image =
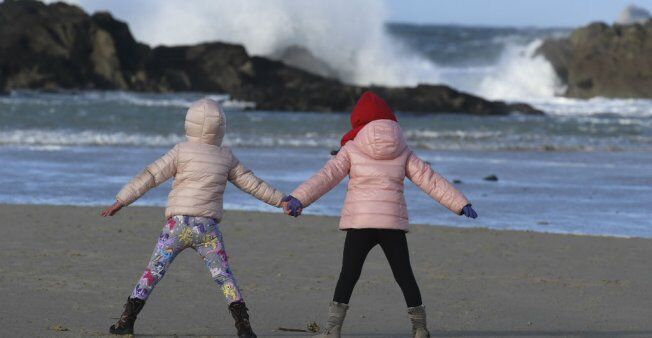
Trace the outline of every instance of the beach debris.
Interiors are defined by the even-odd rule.
[[[70,329],[59,324],[56,324],[52,326],[51,325],[50,330],[62,332],[66,331],[70,331]]]
[[[321,328],[320,328],[319,324],[313,321],[307,323],[306,328],[306,329],[289,328],[283,327],[279,327],[278,329],[279,331],[292,332],[300,332],[315,333],[319,332]]]
[[[320,328],[319,324],[313,321],[307,324],[307,330],[310,332],[315,333],[319,332],[321,328]]]
[[[80,252],[76,251],[72,250],[74,251],[68,251],[68,256],[73,257],[79,257],[86,256],[86,255]]]
[[[486,181],[490,181],[494,182],[498,181],[498,177],[494,174],[487,176],[483,178]]]
[[[292,332],[310,332],[304,329],[287,328],[283,327],[279,327],[278,329],[279,331]]]
[[[612,280],[604,279],[600,281],[602,282],[601,283],[605,285],[609,285],[620,286],[626,283],[623,282],[625,281],[619,280]]]
[[[452,182],[455,184],[462,184],[463,182],[459,179],[454,179]]]

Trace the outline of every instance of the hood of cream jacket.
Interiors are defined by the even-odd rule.
[[[174,177],[174,182],[167,200],[166,217],[178,215],[209,217],[221,220],[223,212],[223,196],[226,186],[229,181],[242,190],[264,202],[277,207],[281,205],[283,194],[259,178],[250,170],[240,163],[228,147],[221,146],[226,131],[226,117],[219,103],[209,99],[203,99],[192,104],[188,110],[185,122],[187,141],[178,144],[167,153],[149,165],[121,189],[116,199],[125,205],[129,205],[149,190]]]
[[[217,146],[221,146],[226,130],[226,116],[221,107],[216,101],[208,99],[204,99],[192,103],[187,112],[185,120],[185,131],[188,142],[198,142]]]
[[[455,213],[460,214],[464,206],[469,203],[463,194],[410,150],[397,122],[390,120],[377,120],[369,123],[361,129],[353,141],[347,142],[336,156],[332,157],[321,170],[299,186],[291,193],[306,207],[336,186],[344,177],[349,176],[347,194],[341,214],[340,229],[363,228],[397,229],[408,231],[409,226],[407,210],[404,194],[404,178],[408,178],[435,200]]]

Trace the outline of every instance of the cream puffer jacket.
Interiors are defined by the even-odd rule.
[[[377,120],[369,123],[358,133],[354,140],[346,143],[335,157],[331,158],[322,169],[294,190],[291,194],[307,207],[333,188],[349,174],[348,191],[340,217],[340,229],[363,228],[397,229],[408,231],[408,217],[404,193],[404,177],[408,178],[431,197],[455,213],[461,214],[463,207],[470,203],[465,196],[443,177],[432,170],[430,166],[418,157],[408,148],[398,123],[391,120]]]
[[[218,103],[209,99],[202,99],[192,104],[188,110],[185,122],[187,141],[178,144],[162,157],[151,164],[124,186],[117,196],[117,200],[125,205],[129,205],[149,190],[174,177],[174,182],[169,196],[165,214],[167,218],[177,215],[208,217],[221,220],[223,212],[223,195],[228,181],[260,200],[273,206],[279,207],[284,196],[282,193],[254,175],[254,173],[241,164],[228,147],[221,146],[226,126],[225,115]]]

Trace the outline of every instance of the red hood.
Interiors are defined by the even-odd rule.
[[[351,114],[350,120],[352,129],[343,136],[341,142],[341,147],[347,142],[353,140],[361,129],[370,122],[377,120],[389,120],[398,121],[391,109],[382,98],[370,91],[365,91],[356,104]]]

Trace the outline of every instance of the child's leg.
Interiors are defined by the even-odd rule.
[[[243,300],[241,294],[229,265],[222,235],[218,227],[217,222],[213,222],[205,225],[205,233],[200,241],[194,247],[198,253],[202,256],[211,275],[216,284],[222,288],[228,304]]]
[[[190,228],[185,224],[183,217],[176,216],[169,219],[163,228],[151,258],[146,269],[136,285],[131,295],[131,298],[137,298],[142,300],[146,300],[156,285],[162,278],[165,274],[169,266],[177,255],[186,248],[189,243],[186,237]]]
[[[411,267],[407,242],[405,232],[398,230],[379,230],[379,242],[388,260],[394,276],[402,291],[408,307],[414,307],[422,305],[422,301],[420,291],[416,281]]]
[[[376,229],[352,229],[347,231],[344,247],[342,265],[342,269],[338,280],[333,299],[334,302],[348,304],[354,288],[360,276],[365,259],[369,252],[377,243]]]

